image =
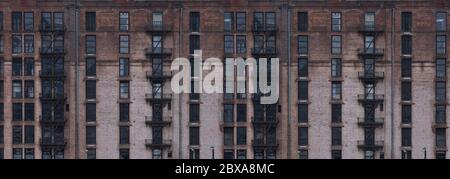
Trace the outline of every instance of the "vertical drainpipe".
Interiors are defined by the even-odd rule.
[[[391,123],[390,121],[391,129],[391,139],[390,143],[391,147],[390,150],[391,153],[390,156],[392,160],[395,157],[394,152],[394,128],[395,130],[394,123],[394,91],[395,93],[394,88],[394,57],[395,59],[394,50],[394,46],[395,40],[394,42],[395,32],[395,7],[392,7],[391,12],[391,38],[391,45],[390,49],[391,59],[390,69],[391,77],[391,88],[390,86],[391,94],[391,119]]]
[[[183,159],[183,155],[182,148],[183,148],[182,144],[183,139],[182,138],[182,127],[183,129],[182,120],[182,115],[183,97],[183,93],[180,93],[179,96],[178,106],[179,108],[178,112],[179,118],[178,117],[179,128],[178,132],[179,140],[179,144],[178,151],[179,159]],[[182,32],[183,27],[182,25],[183,9],[182,4],[180,4],[179,13],[179,48],[178,53],[179,57],[182,57],[183,44]]]
[[[291,109],[291,86],[292,88],[291,79],[291,31],[291,14],[289,5],[287,5],[287,29],[286,27],[287,33],[287,41],[286,39],[287,44],[287,48],[288,68],[288,89],[287,95],[288,93],[287,101],[288,99],[287,112],[288,116],[287,123],[287,149],[288,147],[287,154],[287,158],[290,159],[291,157]]]
[[[80,35],[79,28],[79,15],[80,7],[79,0],[76,0],[75,9],[75,37],[75,59],[76,57],[75,70],[76,77],[75,86],[75,136],[75,158],[78,159],[80,158],[79,137],[79,113],[78,115],[79,107],[79,39]]]

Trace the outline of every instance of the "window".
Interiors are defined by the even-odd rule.
[[[12,90],[13,94],[13,98],[22,98],[22,82],[17,80],[14,80],[13,83],[13,92]]]
[[[446,159],[446,152],[444,151],[436,151],[436,155],[435,153],[436,157],[436,159]]]
[[[3,126],[0,126],[0,144],[4,144],[4,130]]]
[[[96,99],[96,81],[92,80],[87,80],[86,83],[86,99]]]
[[[370,36],[366,35],[368,36],[364,36],[364,53],[375,53],[375,40],[374,36]]]
[[[237,130],[237,135],[236,144],[239,145],[246,145],[247,143],[247,132],[246,127],[238,127],[236,128]]]
[[[22,36],[20,35],[13,35],[12,40],[12,53],[15,54],[22,53]]]
[[[28,121],[34,121],[35,116],[34,109],[34,103],[25,103],[25,116],[24,114],[25,119],[23,120]]]
[[[298,107],[298,122],[301,123],[307,123],[308,121],[308,105],[306,104],[299,104]]]
[[[153,29],[158,29],[162,30],[163,28],[163,16],[162,12],[154,12],[152,17],[152,25]]]
[[[199,104],[190,104],[189,111],[189,121],[192,122],[199,122]]]
[[[13,148],[13,154],[12,152],[13,156],[13,159],[23,159],[23,154],[22,156],[23,152],[22,148]]]
[[[306,81],[299,81],[298,84],[298,100],[308,100],[308,82]]]
[[[124,77],[129,76],[129,59],[125,58],[120,58],[119,61],[119,75],[120,77]]]
[[[441,55],[445,55],[446,53],[446,36],[444,35],[440,35],[436,36],[436,54]]]
[[[96,76],[96,59],[94,58],[86,58],[86,76]]]
[[[234,143],[234,131],[232,127],[225,127],[224,130],[224,144],[225,146],[229,145],[233,145]]]
[[[234,17],[234,13],[230,12],[225,12],[224,15],[224,31],[229,32],[233,31],[233,27],[234,23],[233,21]]]
[[[247,108],[246,104],[237,104],[237,114],[236,118],[237,122],[246,122],[247,120]]]
[[[13,58],[12,65],[12,75],[15,76],[21,76],[22,74],[22,60],[19,58]]]
[[[239,32],[245,32],[246,30],[246,13],[244,12],[237,12],[236,15],[236,30]]]
[[[2,148],[0,148],[0,159],[4,159],[4,149]]]
[[[402,15],[401,20],[401,24],[402,32],[411,32],[412,26],[412,13],[410,12],[402,12],[401,17]]]
[[[22,114],[22,104],[20,103],[13,103],[12,109],[13,111],[13,121],[21,121],[23,119]]]
[[[371,12],[367,12],[366,14],[365,12],[365,30],[375,30],[375,13]]]
[[[264,15],[266,16],[265,18],[266,22],[265,20],[266,29],[269,30],[275,30],[276,28],[276,13],[272,12],[268,12]]]
[[[198,159],[200,158],[200,154],[199,149],[197,149],[191,148],[189,151],[189,158],[192,159]]]
[[[234,159],[234,150],[230,149],[225,149],[224,152],[224,157],[222,158],[227,159]]]
[[[96,144],[96,127],[94,126],[86,126],[86,144],[90,145],[92,144]]]
[[[247,53],[246,52],[246,36],[244,35],[240,35],[236,36],[236,53],[241,54]]]
[[[34,36],[32,35],[25,35],[24,38],[24,53],[33,53],[34,51]]]
[[[20,12],[12,12],[12,31],[15,32],[20,32],[22,29],[22,13]]]
[[[402,84],[401,88],[402,92],[401,96],[402,101],[410,101],[412,100],[411,89],[411,82],[402,82]]]
[[[436,122],[438,124],[445,124],[446,122],[446,106],[444,105],[436,105],[435,123]]]
[[[403,71],[401,71],[403,79],[404,78],[411,78],[412,76],[412,66],[411,59],[409,58],[405,58],[407,59],[402,59],[401,70]]]
[[[341,54],[341,47],[342,49],[341,45],[342,47],[341,40],[341,36],[332,36],[332,42],[331,53],[334,54]]]
[[[122,122],[130,121],[129,120],[129,103],[120,103],[119,106],[120,110],[119,108],[119,114],[120,112],[119,117],[121,119],[118,119]]]
[[[307,32],[308,30],[308,12],[299,12],[298,15],[298,31],[301,32]]]
[[[121,54],[125,54],[129,53],[129,36],[125,35],[121,35],[120,38],[120,50],[119,50]]]
[[[90,148],[86,149],[86,159],[96,159],[96,149],[94,148]]]
[[[412,154],[411,150],[402,150],[402,157],[400,158],[405,159],[412,159]]]
[[[299,127],[298,130],[298,145],[303,146],[307,146],[308,144],[308,128],[306,127]]]
[[[189,145],[199,145],[199,127],[190,127],[189,132]]]
[[[342,64],[341,59],[336,58],[332,58],[334,59],[331,59],[331,76],[334,77],[341,77],[342,75]]]
[[[129,29],[129,13],[127,12],[121,12],[119,16],[120,16],[119,23],[120,23],[119,28],[120,31],[128,31]]]
[[[86,28],[86,31],[91,32],[96,31],[96,12],[86,12],[86,20],[85,24]]]
[[[264,26],[264,14],[260,12],[256,12],[254,13],[253,22],[253,29],[257,31],[263,30]]]
[[[298,149],[298,155],[299,159],[308,159],[308,150],[304,149],[300,149],[299,151]]]
[[[200,50],[200,36],[198,35],[191,35],[189,40],[190,54],[194,54],[195,50]]]
[[[35,158],[34,155],[34,148],[25,148],[25,159],[34,159]]]
[[[331,153],[331,158],[334,159],[342,159],[342,151],[340,150],[332,150]]]
[[[402,123],[407,124],[408,124],[412,122],[412,110],[411,105],[402,105]]]
[[[402,38],[402,54],[407,55],[411,55],[412,53],[412,36],[407,35],[403,35]]]
[[[34,81],[32,80],[27,80],[26,82],[25,80],[24,96],[26,98],[34,98]]]
[[[224,48],[225,54],[230,54],[234,53],[234,37],[230,35],[226,35],[225,37],[224,35]]]
[[[25,144],[34,144],[34,126],[25,126]]]
[[[161,149],[153,149],[152,152],[152,159],[162,159],[162,153]]]
[[[25,58],[24,63],[24,76],[33,76],[34,74],[34,59],[32,58]]]
[[[3,12],[0,11],[0,31],[3,31],[4,28],[3,21],[4,23]]]
[[[338,146],[342,145],[342,128],[338,127],[332,127],[332,145],[334,146]]]
[[[445,79],[446,77],[446,59],[437,59],[436,62],[436,78],[439,79]]]
[[[86,122],[92,122],[96,121],[96,104],[94,103],[86,103]]]
[[[129,97],[129,82],[120,82],[120,98],[124,99],[128,99]]]
[[[56,12],[52,15],[54,15],[54,29],[57,30],[63,30],[64,28],[64,13],[60,12]]]
[[[0,54],[4,53],[4,42],[3,37],[4,36],[0,35]]]
[[[333,124],[334,123],[341,123],[342,121],[342,108],[341,104],[332,104],[332,113],[331,115]]]
[[[402,128],[401,131],[402,135],[402,139],[401,143],[402,147],[410,147],[412,144],[411,132],[411,128]]]
[[[28,32],[33,32],[34,30],[34,16],[33,12],[25,12],[24,15],[24,30]]]
[[[308,36],[298,36],[298,54],[308,54]]]
[[[246,150],[237,150],[237,157],[235,158],[240,159],[247,159],[247,154]]]
[[[190,31],[193,32],[199,32],[200,28],[200,13],[198,12],[190,12]]]
[[[339,12],[334,12],[330,15],[332,15],[332,31],[336,32],[341,31],[341,13]]]
[[[298,61],[298,76],[301,77],[308,77],[308,59],[306,58],[299,58]]]
[[[364,151],[364,159],[374,159],[374,153],[376,152],[372,151],[368,150],[370,151]]]
[[[127,126],[120,126],[119,133],[120,131],[120,138],[119,143],[122,144],[127,144],[131,143],[129,141],[129,127]]]
[[[96,36],[92,35],[87,35],[86,38],[86,54],[95,54],[96,52]]]
[[[227,104],[225,105],[224,106],[224,122],[227,123],[232,123],[234,120],[234,106],[232,105]]]
[[[446,101],[446,83],[444,82],[436,82],[436,101]]]
[[[41,15],[41,27],[39,27],[43,30],[50,30],[51,28],[51,23],[52,25],[51,18],[52,17],[51,13],[47,12],[42,12]]]
[[[446,31],[447,27],[447,13],[445,12],[437,12],[436,15],[436,31]]]
[[[332,82],[332,100],[341,100],[342,98],[342,87],[341,82]]]
[[[446,129],[444,128],[437,128],[436,131],[436,147],[445,147],[446,145]]]
[[[23,136],[22,131],[22,126],[13,126],[12,132],[13,140],[13,144],[21,144],[23,143],[22,134]]]
[[[130,158],[129,155],[129,149],[119,149],[119,155],[120,159],[129,159]]]

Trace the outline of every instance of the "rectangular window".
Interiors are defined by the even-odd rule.
[[[301,146],[307,146],[308,144],[308,128],[306,127],[299,127],[298,130],[298,145]]]
[[[435,123],[436,122],[438,124],[445,124],[446,122],[446,106],[444,105],[436,105]]]
[[[2,35],[0,35],[0,54],[4,53],[4,40]]]
[[[436,131],[436,147],[446,147],[446,129],[444,128],[437,128]]]
[[[234,13],[232,12],[225,12],[224,15],[224,31],[227,32],[231,32],[235,29],[233,27],[234,23],[233,21],[234,19]]]
[[[332,145],[334,146],[338,146],[342,145],[342,128],[340,127],[332,127]]]
[[[162,30],[163,28],[163,13],[161,12],[153,12],[152,21],[152,27],[153,29],[157,29]]]
[[[333,58],[332,60],[331,58],[331,76],[334,77],[341,77],[342,75],[342,63],[341,59],[337,58]]]
[[[34,81],[32,80],[29,80],[25,81],[24,93],[24,97],[27,98],[34,98]]]
[[[234,105],[231,105],[228,104],[224,105],[224,122],[227,123],[232,123],[234,120]]]
[[[34,126],[25,126],[25,144],[34,144]]]
[[[189,152],[189,158],[192,159],[199,159],[200,157],[200,153],[199,151],[201,150],[197,149],[190,149]]]
[[[193,32],[199,32],[200,28],[200,13],[198,12],[190,12],[190,31]]]
[[[236,118],[237,122],[246,122],[247,120],[247,108],[246,104],[237,104],[237,114]]]
[[[224,155],[223,153],[224,157],[222,158],[227,159],[234,159],[234,150],[230,149],[225,149],[224,151]]]
[[[246,13],[244,12],[237,12],[236,15],[236,30],[239,32],[245,32],[246,30]]]
[[[34,51],[34,36],[32,35],[25,35],[24,38],[24,53],[33,53]]]
[[[267,30],[275,30],[276,28],[276,13],[272,12],[269,12],[265,13],[265,25]]]
[[[341,100],[342,98],[342,86],[341,82],[332,82],[332,100]]]
[[[198,35],[191,35],[189,41],[190,54],[194,54],[195,50],[200,50],[200,36]]]
[[[96,99],[96,81],[92,80],[87,80],[86,83],[86,99]]]
[[[402,128],[401,131],[402,135],[402,139],[401,143],[402,147],[410,147],[412,144],[412,139],[411,128]]]
[[[445,55],[446,53],[446,48],[447,48],[446,44],[446,40],[447,36],[443,35],[440,35],[436,36],[436,54],[441,55]]]
[[[190,104],[189,111],[189,121],[192,122],[199,122],[199,104]]]
[[[308,100],[308,81],[299,81],[298,84],[298,100]]]
[[[129,91],[130,85],[129,87],[129,82],[120,82],[120,98],[124,99],[128,99],[129,97]]]
[[[127,126],[120,126],[119,132],[120,134],[120,138],[119,143],[122,144],[128,144],[130,143],[129,138],[129,127]]]
[[[190,127],[189,132],[189,145],[199,145],[199,127]]]
[[[12,31],[15,32],[20,32],[22,29],[22,13],[20,12],[12,12]]]
[[[90,145],[92,144],[96,144],[96,127],[94,126],[86,126],[86,144]]]
[[[436,155],[435,153],[436,157],[435,155],[436,159],[446,159],[446,151],[436,151]]]
[[[16,80],[14,80],[12,85],[14,86],[12,88],[13,98],[22,98],[22,81]]]
[[[13,126],[12,132],[13,140],[13,144],[21,144],[23,143],[23,139],[22,126]]]
[[[227,36],[224,36],[224,50],[225,54],[233,54],[234,52],[234,36],[229,35],[225,35]]]
[[[52,22],[51,20],[52,16],[51,13],[47,12],[42,12],[41,15],[41,27],[40,25],[41,30],[50,30],[52,26],[51,27]]]
[[[120,103],[119,106],[120,110],[119,108],[119,114],[120,112],[119,117],[121,119],[118,119],[122,122],[126,122],[129,121],[129,103]]]
[[[34,16],[33,12],[25,12],[24,15],[24,31],[29,32],[33,32],[34,30]]]
[[[304,149],[300,149],[299,151],[298,149],[298,155],[299,159],[308,159],[308,150]]]
[[[402,84],[401,88],[402,92],[401,96],[402,101],[411,101],[412,97],[411,92],[411,82],[402,82]]]
[[[54,15],[54,29],[57,30],[63,30],[64,28],[64,13],[62,12],[56,12],[52,15]]]
[[[129,36],[127,35],[121,35],[120,38],[120,48],[119,52],[122,54],[126,54],[129,53]]]
[[[95,54],[96,52],[96,36],[92,35],[87,35],[86,38],[86,54]]]
[[[332,104],[332,113],[331,118],[332,116],[332,122],[335,123],[341,123],[342,121],[342,105],[340,104]]]
[[[23,149],[21,148],[13,148],[13,154],[12,152],[13,156],[13,159],[23,159]]]
[[[447,13],[445,12],[437,12],[436,15],[436,31],[442,31],[440,32],[446,31],[447,27]]]
[[[236,144],[239,145],[246,145],[247,143],[247,132],[246,127],[238,127],[236,128],[237,130],[237,135]]]
[[[301,77],[308,77],[308,59],[306,58],[299,58],[298,61],[298,76]]]
[[[407,59],[402,59],[401,70],[403,71],[401,71],[403,79],[404,78],[411,78],[412,76],[412,63],[410,58],[405,58]]]
[[[33,76],[34,74],[34,59],[32,58],[25,58],[24,63],[24,76]]]
[[[404,159],[412,159],[412,154],[411,150],[402,150],[402,152],[401,156],[402,154],[401,158]]]
[[[405,55],[411,55],[412,53],[412,36],[408,35],[403,35],[402,38],[402,54]]]
[[[446,59],[436,59],[436,77],[437,79],[441,79],[445,80],[446,76]]]
[[[12,65],[12,75],[15,76],[22,76],[22,60],[19,58],[13,58]]]
[[[129,149],[119,149],[119,158],[122,159],[130,159]]]
[[[22,36],[20,35],[13,35],[12,40],[12,53],[15,54],[22,53]]]
[[[4,144],[4,130],[3,126],[0,126],[0,144]]]
[[[127,12],[122,12],[118,15],[120,16],[119,22],[120,26],[119,24],[119,30],[122,31],[128,31],[129,29],[129,13]]]
[[[253,30],[258,31],[263,30],[264,28],[264,14],[261,12],[255,12],[253,18]]]
[[[407,124],[408,124],[412,122],[412,110],[411,105],[402,105],[402,123]]]
[[[342,151],[340,150],[332,150],[331,153],[332,157],[330,158],[335,159],[342,159]]]
[[[341,13],[339,12],[334,12],[330,15],[332,15],[332,30],[333,32],[337,32],[341,31],[341,22],[342,24]]]
[[[308,30],[308,12],[299,12],[298,15],[298,31],[301,32],[307,32]]]
[[[298,36],[298,54],[302,54],[303,55],[308,54],[308,36]]]
[[[246,52],[246,36],[244,35],[240,35],[236,36],[236,53],[241,54],[247,53]]]
[[[96,31],[96,12],[86,12],[86,21],[85,23],[86,31],[91,32]]]
[[[96,76],[96,59],[94,58],[86,58],[86,76]]]
[[[96,159],[96,149],[94,148],[90,148],[86,149],[86,159]]]
[[[308,121],[308,105],[306,104],[299,104],[298,107],[298,122],[301,123],[307,123]]]
[[[4,18],[3,12],[0,11],[0,31],[3,31],[4,29],[4,25],[3,22],[4,24],[4,20],[3,16]]]
[[[13,103],[12,109],[13,111],[13,121],[19,121],[23,120],[22,111],[22,103]]]
[[[410,12],[402,12],[401,17],[401,26],[402,32],[411,32],[412,26],[412,13]]]
[[[225,127],[224,130],[224,145],[226,146],[230,145],[234,145],[234,132],[233,127]]]
[[[96,121],[96,104],[94,103],[86,103],[86,122],[92,122]]]
[[[441,101],[439,102],[446,101],[446,83],[444,82],[436,82],[436,101]]]
[[[371,12],[367,12],[366,14],[365,12],[365,30],[373,30],[371,31],[375,30],[375,13]]]
[[[34,159],[35,158],[34,155],[34,148],[25,148],[25,159]]]
[[[129,59],[127,58],[120,58],[119,61],[119,75],[120,77],[124,77],[129,76]]]
[[[341,54],[342,44],[341,40],[341,36],[332,36],[331,49],[331,53],[334,54]]]

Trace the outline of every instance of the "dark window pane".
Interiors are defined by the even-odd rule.
[[[86,22],[85,27],[86,25],[86,31],[91,31],[91,32],[96,30],[96,13],[94,12],[86,12]]]
[[[307,32],[308,30],[308,12],[299,12],[298,15],[298,31],[301,32]]]
[[[23,140],[22,126],[13,126],[12,132],[13,140],[13,144],[22,144],[23,142],[22,138]]]
[[[308,128],[306,127],[299,127],[298,130],[298,145],[303,146],[307,146],[308,144]]]
[[[298,61],[298,73],[299,77],[308,77],[308,59],[306,58],[299,58]]]
[[[333,127],[332,130],[332,145],[336,145],[338,146],[342,145],[342,128],[338,127]]]
[[[189,121],[192,122],[198,122],[199,120],[199,105],[197,104],[190,104],[189,111]]]
[[[402,135],[402,145],[403,147],[407,146],[411,146],[412,142],[410,141],[412,140],[411,137],[412,136],[411,132],[411,128],[403,128],[401,129]]]
[[[120,107],[119,113],[120,121],[124,122],[129,121],[129,104],[127,103],[120,103],[119,107]]]
[[[92,80],[88,80],[87,82],[86,80],[86,99],[96,99],[96,81]]]
[[[121,126],[120,129],[120,138],[119,143],[122,144],[128,144],[130,143],[129,138],[130,133],[129,128],[128,126]]]
[[[87,58],[86,61],[86,76],[95,76],[96,74],[96,59],[94,58]]]
[[[96,144],[96,127],[94,126],[87,126],[86,129],[86,144]],[[121,132],[121,141],[122,139],[122,130]]]
[[[410,12],[402,12],[401,17],[402,15],[401,20],[401,27],[403,32],[411,32],[412,24],[412,13]]]
[[[92,122],[96,121],[96,104],[94,103],[86,103],[86,121],[88,122]]]
[[[199,145],[199,127],[190,127],[189,132],[189,145]]]
[[[306,104],[302,104],[298,105],[298,122],[301,123],[307,123],[308,121],[308,105]]]
[[[198,12],[190,12],[190,31],[193,32],[199,32],[200,28],[200,13]]]

